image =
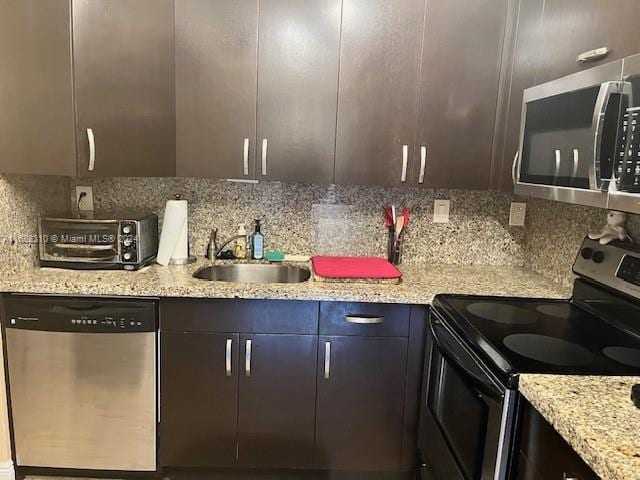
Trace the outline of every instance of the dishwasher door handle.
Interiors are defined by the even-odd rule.
[[[226,375],[227,377],[231,377],[232,373],[232,339],[227,339],[226,342],[225,361],[226,371]]]

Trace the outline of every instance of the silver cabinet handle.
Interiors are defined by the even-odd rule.
[[[519,156],[519,151],[516,151],[515,154],[512,166],[512,177],[513,185],[515,186],[518,180],[517,175],[517,168]]]
[[[573,149],[573,163],[572,178],[574,178],[577,176],[579,165],[579,150],[577,149]]]
[[[232,339],[227,339],[226,342],[225,362],[226,368],[226,377],[230,377],[232,373]]]
[[[596,61],[605,57],[608,55],[609,51],[608,47],[603,47],[595,49],[584,52],[577,56],[576,61],[578,63],[584,63]]]
[[[245,138],[244,140],[243,151],[243,173],[245,176],[249,175],[249,150],[250,142],[249,138]]]
[[[405,182],[406,180],[407,171],[408,165],[408,145],[403,145],[402,150],[402,167],[401,178],[401,182]]]
[[[559,149],[556,149],[555,152],[555,177],[557,177],[559,175],[561,163],[561,153]]]
[[[266,138],[262,140],[262,146],[261,165],[262,175],[265,176],[267,175],[267,164],[268,142],[268,138],[267,140]]]
[[[426,165],[427,155],[427,150],[426,146],[422,146],[421,149],[421,160],[419,176],[419,182],[421,185],[424,181]]]
[[[245,373],[247,377],[251,377],[251,368],[252,346],[252,340],[247,339],[249,340],[246,340],[245,363]]]
[[[363,315],[346,315],[345,320],[350,323],[357,324],[381,324],[385,321],[383,316]]]
[[[95,139],[93,130],[91,128],[87,128],[86,132],[88,141],[89,149],[88,171],[94,171],[95,163]]]
[[[579,480],[578,477],[572,474],[569,474],[565,472],[563,472],[563,480]]]
[[[331,358],[331,344],[328,340],[325,343],[325,355],[324,372],[324,376],[325,380],[330,378]]]

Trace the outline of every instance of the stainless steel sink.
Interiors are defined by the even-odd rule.
[[[305,268],[280,265],[254,264],[230,264],[226,265],[216,265],[204,267],[196,271],[193,275],[195,278],[210,281],[232,282],[245,283],[298,283],[307,281],[310,277],[310,270]]]

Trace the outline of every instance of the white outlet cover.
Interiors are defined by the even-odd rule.
[[[450,204],[450,200],[434,200],[434,212],[433,223],[449,223]]]
[[[76,190],[75,201],[74,209],[81,211],[93,211],[94,209],[93,195],[91,186],[76,186]],[[87,194],[80,199],[81,193]]]
[[[510,207],[509,226],[525,226],[526,212],[526,203],[518,202],[512,202]]]

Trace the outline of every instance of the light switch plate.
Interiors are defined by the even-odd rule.
[[[525,226],[526,210],[526,203],[516,202],[512,202],[510,207],[509,226]]]
[[[75,204],[74,206],[80,211],[93,211],[94,209],[93,195],[91,186],[76,186]],[[86,194],[81,198],[82,193]]]
[[[434,200],[434,212],[433,223],[448,223],[449,221],[450,204],[450,200]]]

